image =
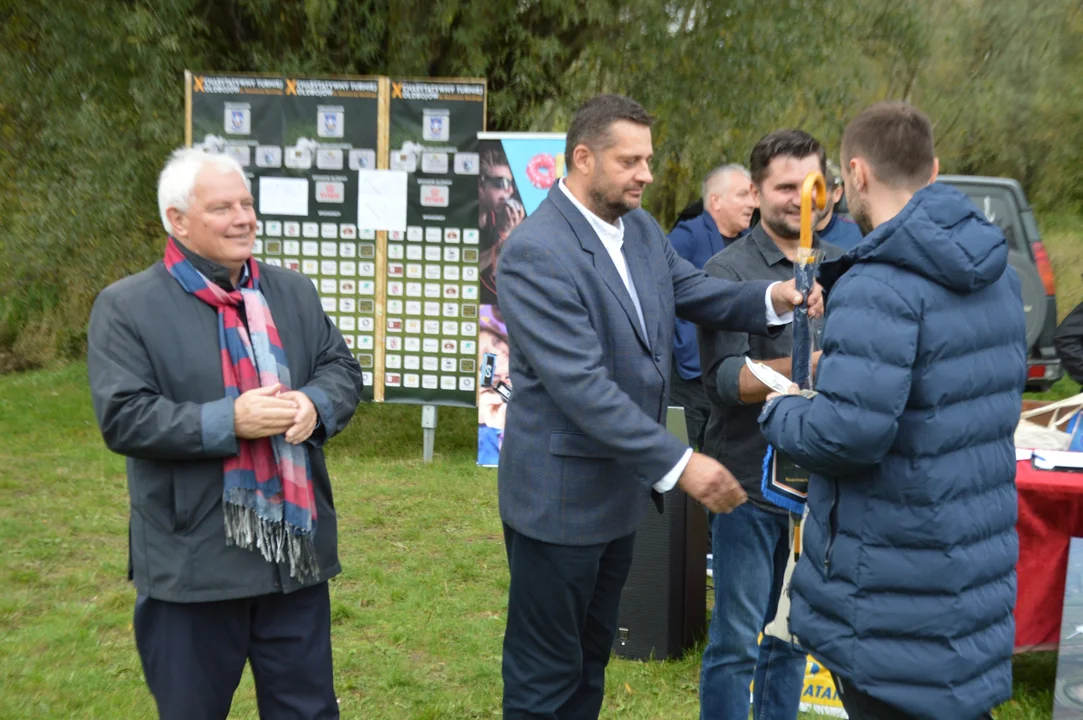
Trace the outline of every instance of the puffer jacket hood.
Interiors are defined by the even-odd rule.
[[[917,191],[900,213],[868,234],[863,241],[833,265],[825,275],[824,282],[831,283],[854,264],[865,262],[885,263],[908,270],[955,292],[972,293],[989,286],[1000,278],[1008,264],[1008,245],[1003,233],[985,218],[963,193],[951,186],[935,183]]]

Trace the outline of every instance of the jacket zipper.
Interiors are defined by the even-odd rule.
[[[839,498],[839,489],[837,481],[833,481],[833,497],[828,516],[828,539],[825,547],[824,560],[824,565],[825,573],[829,573],[831,554],[837,533],[837,513]]]

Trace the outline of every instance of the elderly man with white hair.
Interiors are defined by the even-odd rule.
[[[363,373],[324,311],[312,283],[300,274],[254,261],[256,216],[248,179],[234,159],[193,149],[175,151],[161,173],[158,190],[160,215],[167,234],[163,260],[106,288],[96,299],[89,324],[88,367],[94,409],[107,447],[126,456],[130,498],[129,575],[137,589],[133,626],[146,680],[162,718],[226,718],[246,661],[251,661],[261,718],[338,718],[333,684],[328,579],[339,573],[336,519],[322,445],[349,422],[361,397]]]
[[[727,164],[711,170],[704,179],[702,186],[703,213],[677,224],[668,237],[676,253],[699,269],[703,269],[708,261],[748,230],[757,203],[749,171],[740,164]],[[705,440],[704,435],[710,411],[710,403],[703,386],[695,324],[679,318],[675,320],[672,376],[670,402],[685,408],[690,444],[702,451]]]

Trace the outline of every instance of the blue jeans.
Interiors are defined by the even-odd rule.
[[[793,720],[797,717],[805,673],[806,653],[795,645],[767,636],[757,646],[757,638],[767,622],[774,618],[782,588],[789,547],[789,519],[787,514],[769,512],[746,503],[727,515],[711,515],[715,604],[702,663],[700,684],[701,720],[748,720],[750,685],[754,681],[753,707],[755,720]]]

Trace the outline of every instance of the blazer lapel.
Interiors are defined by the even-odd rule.
[[[608,252],[596,233],[582,213],[564,194],[555,182],[549,193],[548,198],[557,208],[566,219],[584,251],[592,256],[594,266],[606,286],[615,296],[628,317],[636,336],[646,349],[650,350],[650,345],[643,331],[633,301]],[[632,275],[644,314],[644,324],[650,327],[647,323],[646,308],[643,304],[643,295],[637,276],[633,273]],[[629,247],[626,239],[624,248]],[[628,264],[631,272],[631,260]]]

